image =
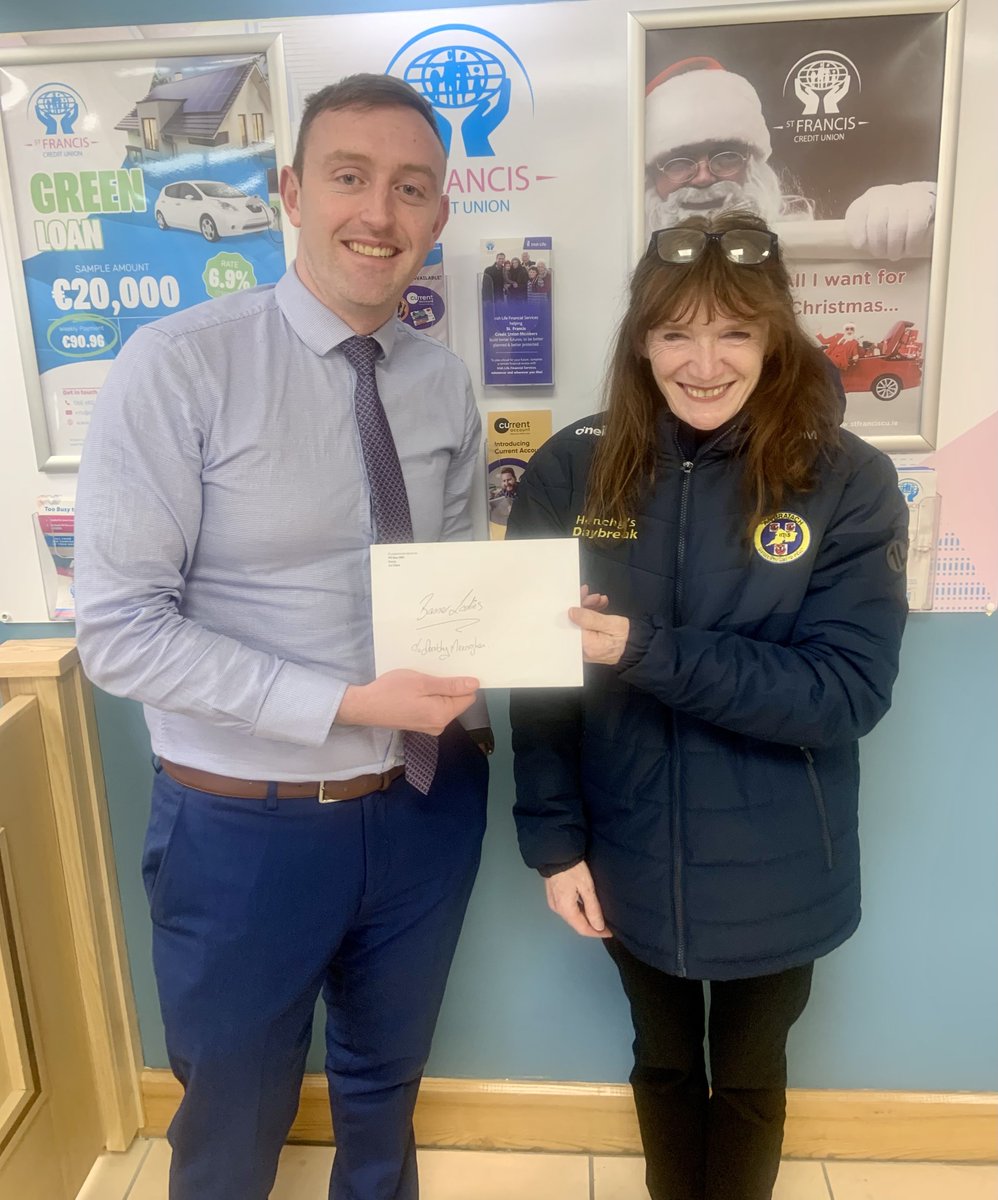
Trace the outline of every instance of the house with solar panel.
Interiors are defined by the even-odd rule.
[[[255,148],[274,143],[274,137],[269,84],[256,58],[236,61],[210,70],[188,75],[178,73],[168,80],[157,83],[114,128],[127,134],[126,152],[129,165],[139,166],[145,161],[166,159],[192,151],[203,154],[206,149],[227,148]]]

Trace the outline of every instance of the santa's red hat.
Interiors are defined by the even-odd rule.
[[[772,152],[772,144],[757,92],[747,79],[724,69],[714,58],[694,57],[677,62],[656,76],[646,87],[645,159],[648,165],[679,147],[714,141],[732,141],[744,144],[760,159],[767,160]]]

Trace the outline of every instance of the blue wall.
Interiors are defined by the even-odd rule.
[[[998,757],[995,752],[998,705],[998,621],[971,615],[916,615],[910,620],[893,710],[863,745],[864,921],[852,941],[819,965],[812,1002],[792,1036],[791,1084],[802,1087],[988,1091],[998,1087],[998,885]],[[432,1075],[622,1081],[627,1077],[630,1036],[627,1015],[611,964],[599,946],[576,937],[546,910],[540,880],[519,863],[511,817],[512,778],[504,693],[491,697],[498,747],[494,760],[490,826],[483,865],[456,959],[430,1065]],[[150,927],[138,869],[151,780],[147,736],[138,705],[97,693],[97,711],[129,951],[147,1065],[167,1065],[150,964]],[[0,638],[66,636],[69,626],[0,626]],[[309,1069],[322,1069],[317,1038]]]

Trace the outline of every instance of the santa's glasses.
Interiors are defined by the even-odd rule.
[[[725,150],[716,153],[708,157],[704,156],[698,159],[679,157],[668,159],[662,162],[656,161],[654,166],[673,185],[680,186],[693,180],[699,172],[701,163],[706,163],[707,168],[716,179],[728,179],[737,175],[747,163],[747,156],[734,150]]]
[[[670,264],[687,265],[697,261],[710,242],[717,242],[723,254],[729,261],[738,265],[760,265],[776,254],[778,242],[777,235],[767,230],[750,229],[732,229],[722,232],[708,232],[692,228],[676,227],[656,231],[652,234],[649,251],[654,251],[662,261]]]

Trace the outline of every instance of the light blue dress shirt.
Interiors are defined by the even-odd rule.
[[[85,670],[99,687],[143,702],[155,752],[168,760],[230,776],[294,781],[343,778],[386,769],[401,761],[401,737],[388,729],[332,725],[347,684],[374,679],[368,546],[374,540],[370,496],[352,403],[355,376],[337,345],[353,332],[304,287],[292,266],[278,283],[200,305],[144,327],[126,342],[99,396],[82,457],[76,508],[76,587],[78,644]],[[393,319],[374,333],[384,353],[377,366],[378,387],[399,453],[416,542],[472,538],[469,495],[480,454],[480,421],[466,367],[443,345]]]

